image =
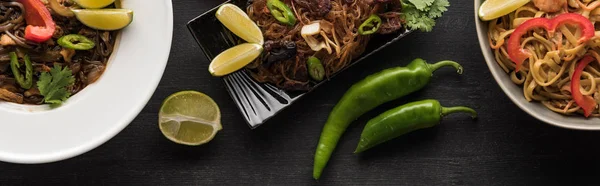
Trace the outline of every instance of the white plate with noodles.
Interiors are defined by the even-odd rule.
[[[594,35],[594,25],[600,14],[594,6],[600,5],[600,1],[593,1],[589,3],[579,3],[573,0],[534,0],[501,17],[492,17],[489,22],[479,18],[479,9],[484,0],[475,0],[475,14],[478,37],[482,51],[488,66],[496,81],[512,101],[519,107],[537,119],[555,126],[571,129],[586,130],[600,130],[600,113],[598,107],[600,100],[600,87],[596,86],[596,82],[600,83],[600,56],[596,54],[600,51],[597,43],[600,39]],[[570,20],[578,24],[561,24],[557,19]],[[546,29],[540,27],[555,28],[554,34],[549,34]],[[589,56],[591,63],[587,64],[582,62],[585,57]],[[593,10],[581,7],[585,6]],[[543,20],[539,17],[548,19]]]
[[[33,42],[44,38],[46,32],[30,33],[25,29],[28,18],[21,20],[18,13],[34,9],[34,2],[25,7],[12,2],[0,2],[4,9],[12,9],[13,15],[4,17],[0,22],[11,21],[20,23],[4,25],[1,29],[8,29],[0,35],[0,118],[2,118],[0,134],[0,161],[29,164],[54,162],[74,157],[94,149],[109,140],[122,130],[140,113],[155,91],[161,79],[168,60],[171,45],[173,24],[172,0],[158,0],[150,2],[143,0],[117,0],[115,4],[111,4],[104,9],[128,9],[133,11],[133,18],[119,24],[129,24],[122,29],[110,31],[118,23],[107,25],[107,22],[118,21],[95,17],[78,13],[71,17],[68,12],[60,12],[49,5],[45,5],[53,15],[56,31],[42,42]],[[16,70],[9,66],[10,57],[14,57],[22,66]],[[44,21],[44,28],[49,30],[51,23]],[[86,1],[95,6],[101,1]],[[22,71],[23,80],[16,72]],[[131,18],[131,14],[118,14]],[[22,2],[31,2],[34,0],[18,0]],[[26,66],[31,62],[31,70]],[[61,4],[62,7],[73,5]],[[33,76],[26,74],[33,71]],[[7,44],[6,40],[15,42]]]

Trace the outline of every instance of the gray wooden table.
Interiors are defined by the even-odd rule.
[[[111,185],[289,185],[393,184],[398,185],[532,185],[536,184],[555,185],[564,184],[575,185],[598,184],[597,177],[600,165],[599,150],[600,133],[564,130],[539,122],[519,109],[505,96],[488,71],[477,42],[473,13],[473,2],[466,0],[451,0],[451,7],[431,33],[413,33],[376,55],[344,72],[256,130],[250,130],[227,93],[220,79],[212,77],[206,71],[209,64],[186,28],[187,21],[219,4],[220,0],[174,0],[174,38],[168,66],[158,90],[141,114],[118,136],[93,151],[69,160],[43,165],[20,165],[0,163],[0,185],[96,184]],[[317,182],[312,179],[313,154],[323,125],[329,112],[341,96],[354,82],[383,69],[406,64],[418,56],[432,62],[447,59],[456,60],[465,66],[465,74],[459,77],[451,69],[439,70],[428,88],[403,99],[393,102],[367,114],[352,125],[341,140],[321,180]],[[438,127],[413,133],[392,141],[361,155],[352,154],[364,123],[377,114],[406,102],[428,98],[439,99],[444,105],[463,105],[475,107],[480,112],[480,118],[474,122],[464,115],[449,116]],[[224,129],[208,146],[188,147],[174,144],[163,137],[157,126],[157,114],[162,100],[170,94],[182,90],[196,90],[204,92],[213,97],[221,107]]]

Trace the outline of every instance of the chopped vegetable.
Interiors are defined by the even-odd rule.
[[[431,32],[435,24],[435,18],[441,17],[443,13],[447,11],[447,7],[451,4],[446,0],[402,0],[403,7],[402,10],[402,16],[406,23],[407,27],[413,30],[419,30],[425,32]]]
[[[448,108],[444,107],[436,100],[429,99],[410,103],[403,105],[385,112],[370,120],[366,125],[363,130],[357,147],[354,153],[360,153],[365,151],[380,144],[414,131],[421,129],[430,128],[438,125],[443,117],[450,114],[462,112],[471,114],[473,118],[477,118],[477,112],[470,108],[461,106]]]
[[[382,19],[377,15],[373,14],[365,21],[361,24],[359,28],[358,33],[362,35],[368,35],[376,33],[381,26],[382,22]]]
[[[75,79],[72,74],[72,71],[67,67],[62,68],[60,65],[55,64],[53,68],[48,72],[43,72],[40,77],[39,81],[37,83],[40,92],[44,97],[44,102],[51,104],[59,104],[66,100],[70,96],[70,92],[67,89],[67,87],[73,85],[75,81]]]
[[[41,1],[37,0],[17,0],[24,6],[25,10],[25,18],[28,25],[25,30],[25,39],[35,42],[40,43],[44,42],[51,38],[55,32],[56,26],[54,22],[50,13],[46,7]]]
[[[308,70],[310,77],[317,81],[322,81],[325,75],[325,71],[323,66],[320,60],[317,58],[313,56],[312,56],[308,58],[307,63]]]
[[[324,42],[320,42],[313,36],[320,34],[321,29],[321,25],[320,22],[316,22],[306,25],[304,25],[301,30],[301,35],[305,40],[306,42],[313,51],[319,51],[325,48],[328,52],[330,55],[332,52],[332,50],[330,46],[329,46]]]
[[[597,105],[593,97],[587,95],[583,95],[581,92],[580,87],[581,76],[584,69],[589,63],[595,60],[593,57],[589,56],[585,56],[579,63],[576,68],[572,76],[571,89],[571,93],[573,98],[579,107],[580,106],[584,111],[584,113],[585,117],[589,117]]]
[[[58,0],[48,0],[50,6],[53,11],[58,14],[65,17],[71,17],[75,16],[73,12],[69,8],[65,7],[58,2]]]
[[[6,34],[2,34],[4,35],[0,36],[0,45],[5,46],[12,46],[16,45],[16,43],[11,37]]]
[[[267,2],[267,6],[269,10],[274,17],[276,19],[280,22],[287,25],[292,26],[296,24],[296,19],[294,14],[290,8],[284,3],[279,0],[268,0]]]
[[[551,19],[543,18],[534,18],[526,21],[517,27],[510,37],[507,44],[507,51],[510,58],[516,65],[515,71],[518,72],[521,67],[523,62],[532,55],[525,49],[521,49],[521,39],[523,35],[527,34],[530,30],[538,28],[545,28],[549,35],[553,35],[556,29],[560,26],[565,24],[569,24],[578,25],[582,31],[582,35],[578,42],[580,43],[584,43],[590,40],[595,34],[595,30],[594,26],[590,20],[583,16],[577,13],[565,13]]]
[[[70,34],[68,35],[62,36],[62,37],[58,39],[58,44],[65,48],[77,50],[89,50],[95,47],[95,42],[86,37],[82,35],[76,34]]]
[[[405,67],[398,67],[384,70],[379,73],[369,76],[363,80],[353,85],[344,95],[331,112],[323,128],[314,157],[314,161],[313,178],[319,179],[339,140],[349,125],[359,117],[365,113],[387,102],[398,99],[423,88],[430,82],[433,72],[443,67],[450,66],[457,69],[457,73],[462,74],[463,70],[461,65],[452,61],[443,61],[433,64],[428,64],[424,59],[416,59]]]
[[[20,69],[20,64],[16,53],[15,52],[11,52],[10,54],[9,52],[10,58],[10,64],[13,74],[14,75],[17,82],[21,87],[25,89],[29,89],[32,87],[33,83],[33,69],[32,64],[27,54],[24,56],[25,68],[26,66],[25,72],[25,76],[22,75]]]

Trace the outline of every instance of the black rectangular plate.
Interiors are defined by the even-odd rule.
[[[314,89],[328,81],[327,79],[314,86],[309,91],[303,92],[290,92],[280,89],[273,85],[266,83],[260,83],[253,79],[248,72],[244,70],[239,71],[223,77],[227,90],[252,130],[261,125],[268,120]],[[216,19],[215,14],[219,6],[218,6],[193,19],[187,24],[188,28],[210,62],[215,56],[239,43],[235,42],[239,39],[227,29]],[[365,59],[371,55],[391,44],[410,33],[410,30],[402,30],[394,34],[384,35],[379,35],[372,38],[363,54],[337,73],[332,75],[332,77],[349,67]],[[243,7],[247,6],[247,0],[230,0],[224,3],[231,3]]]

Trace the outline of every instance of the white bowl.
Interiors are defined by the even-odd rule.
[[[478,11],[483,0],[474,0],[474,13],[478,37],[481,49],[490,71],[497,82],[508,97],[520,108],[532,116],[546,123],[556,126],[569,129],[586,130],[600,130],[600,118],[593,118],[587,119],[582,116],[567,116],[556,113],[548,109],[539,102],[529,102],[524,98],[522,86],[517,85],[512,82],[508,74],[505,73],[497,63],[491,49],[487,36],[488,29],[487,24],[480,20],[478,16]]]
[[[141,111],[152,96],[160,81],[167,63],[171,45],[173,26],[172,0],[152,0],[152,4],[145,0],[122,0],[122,7],[134,10],[134,20],[128,27],[122,30],[118,39],[115,50],[104,73],[97,82],[91,85],[72,97],[60,107],[51,109],[46,106],[30,106],[8,103],[0,103],[0,161],[16,163],[44,163],[62,160],[82,154],[102,144],[112,138],[129,124]]]

